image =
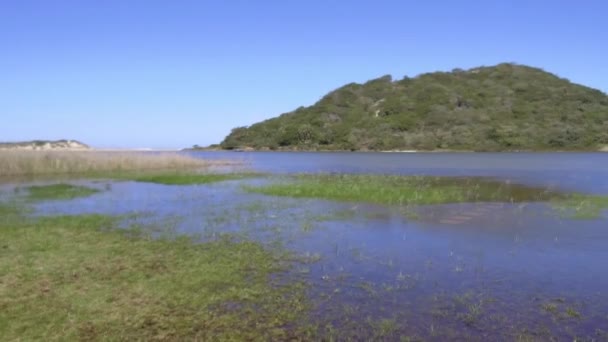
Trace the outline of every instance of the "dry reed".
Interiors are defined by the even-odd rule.
[[[224,161],[211,161],[176,153],[164,152],[160,153],[150,152],[112,152],[90,151],[34,151],[12,150],[10,151],[0,151],[0,176],[11,176],[73,173],[77,174],[155,170],[163,170],[202,169],[217,166],[234,164],[236,162]]]

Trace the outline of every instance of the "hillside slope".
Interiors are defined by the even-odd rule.
[[[78,141],[74,140],[59,140],[55,141],[41,140],[33,140],[35,141],[15,142],[0,142],[0,150],[86,150],[90,148],[89,146]]]
[[[501,64],[496,66],[431,73],[395,81],[388,75],[360,84],[352,83],[330,92],[315,104],[250,126],[234,128],[221,144],[222,148],[230,149],[250,147],[257,149],[310,150],[433,150],[439,149],[489,151],[512,150],[597,150],[608,144],[608,96],[601,91],[575,84],[537,68],[513,64]]]

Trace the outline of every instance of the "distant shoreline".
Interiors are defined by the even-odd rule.
[[[181,149],[159,149],[137,148],[92,148],[87,151],[96,152],[177,152],[184,151]]]
[[[348,150],[295,150],[284,149],[280,150],[260,149],[247,149],[239,150],[235,149],[231,150],[227,149],[191,149],[191,148],[179,150],[185,152],[230,152],[234,153],[255,152],[275,152],[279,153],[283,152],[288,153],[358,153],[406,153],[410,154],[419,153],[452,153],[456,154],[461,153],[608,153],[608,147],[593,150],[571,149],[573,150],[511,150],[489,151],[459,150],[449,150],[445,149],[435,150],[354,150],[356,151]]]

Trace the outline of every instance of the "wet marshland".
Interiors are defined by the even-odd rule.
[[[328,339],[443,340],[449,339],[468,340],[608,340],[608,216],[604,207],[599,207],[590,215],[576,215],[577,203],[562,208],[558,202],[574,193],[597,196],[608,195],[608,154],[444,154],[234,153],[229,156],[245,159],[253,170],[265,174],[241,179],[194,185],[166,185],[143,182],[111,180],[80,180],[69,182],[100,190],[87,196],[70,199],[35,201],[32,215],[96,213],[125,216],[124,225],[145,227],[158,235],[186,234],[202,241],[217,239],[228,234],[237,239],[250,239],[261,242],[267,247],[288,250],[294,255],[289,273],[277,275],[277,281],[301,281],[307,284],[310,312],[304,321]],[[272,185],[298,183],[294,173],[323,173],[434,176],[433,181],[443,186],[476,189],[479,196],[461,197],[456,201],[419,203],[406,199],[381,201],[348,200],[339,188],[330,196],[307,196],[306,187],[297,193],[303,196],[273,195],[259,190]],[[25,197],[30,183],[1,185],[3,199]],[[225,154],[202,153],[205,158],[226,158]]]

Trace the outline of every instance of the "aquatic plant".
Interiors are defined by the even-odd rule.
[[[299,260],[304,263],[307,264],[315,263],[322,259],[322,257],[320,253],[316,253],[306,252],[301,256],[300,256]]]
[[[27,199],[32,201],[53,200],[64,200],[82,197],[86,197],[102,191],[98,189],[85,186],[62,183],[57,184],[34,186],[30,186],[25,189],[28,191]]]
[[[376,321],[369,322],[374,329],[376,337],[385,337],[389,336],[393,334],[397,331],[398,327],[397,321],[393,318],[389,319],[390,318],[386,318]]]
[[[558,306],[554,303],[544,303],[542,306],[543,310],[547,311],[548,313],[555,314],[558,312]]]
[[[342,201],[364,202],[393,205],[398,205],[404,207],[404,213],[408,213],[413,217],[411,205],[471,202],[497,202],[544,201],[554,198],[560,198],[561,194],[544,189],[480,178],[446,177],[412,176],[333,174],[304,174],[262,186],[244,186],[247,191],[276,196],[285,196],[301,198],[318,198]]]
[[[204,173],[200,174],[184,173],[167,173],[163,174],[157,174],[134,177],[133,180],[140,182],[154,183],[166,185],[189,185],[204,184],[232,180],[237,180],[254,177],[259,177],[259,174],[237,173]]]
[[[605,210],[608,210],[608,196],[577,194],[572,194],[564,198],[552,201],[552,205],[563,217],[574,219],[596,219],[600,217]]]
[[[581,318],[581,314],[578,311],[571,307],[568,307],[566,310],[567,317],[568,316],[572,318]]]

